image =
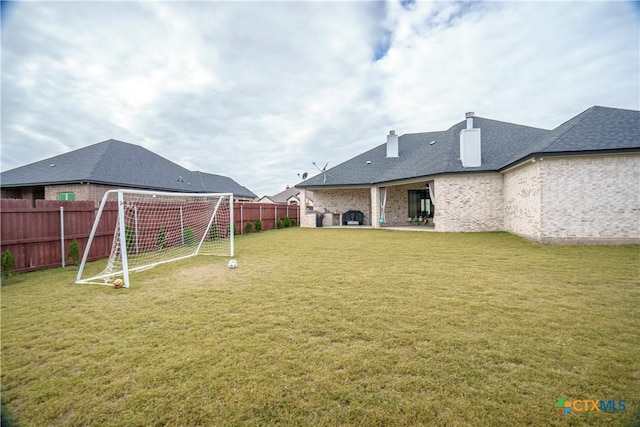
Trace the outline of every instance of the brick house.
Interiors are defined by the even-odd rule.
[[[405,226],[424,226],[444,232],[507,231],[538,242],[582,243],[640,243],[640,111],[594,106],[552,130],[541,129],[477,117],[468,112],[465,120],[444,131],[397,135],[391,130],[386,142],[337,166],[298,184],[302,198],[305,191],[313,191],[316,213],[301,212],[301,226],[361,224],[374,227]],[[353,210],[363,217],[360,222],[353,221]]]
[[[286,189],[272,196],[265,196],[261,197],[258,201],[260,203],[283,204],[294,206],[299,206],[301,202],[300,197],[300,190],[294,187],[287,186]],[[306,191],[306,209],[313,209],[313,203],[312,198],[313,196],[311,191]]]
[[[255,194],[229,177],[195,171],[190,171],[140,146],[111,139],[0,173],[1,195],[2,199],[31,199],[34,204],[36,199],[55,200],[87,200],[99,203],[106,191],[117,188],[128,188],[189,193],[232,192],[236,201],[253,201],[258,198]]]

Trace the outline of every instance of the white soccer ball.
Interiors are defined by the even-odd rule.
[[[233,260],[229,260],[228,265],[229,268],[233,268],[232,269],[237,267],[237,265],[238,265],[236,260],[232,259]]]

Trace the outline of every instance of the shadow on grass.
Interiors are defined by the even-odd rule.
[[[19,425],[16,420],[14,415],[11,410],[7,407],[4,402],[1,403],[0,416],[0,427],[18,427]]]

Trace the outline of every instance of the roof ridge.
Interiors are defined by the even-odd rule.
[[[99,142],[88,146],[83,147],[77,150],[88,149],[93,146],[94,147],[104,144],[106,148],[102,152],[99,159],[94,162],[90,170],[89,176],[95,176],[95,172],[96,172],[105,155],[111,148],[113,142],[123,142],[111,138],[104,141]]]
[[[586,117],[590,115],[594,110],[597,106],[593,106],[588,109],[561,124],[551,131],[558,129],[567,124],[566,129],[565,129],[556,135],[554,135],[550,138],[548,143],[538,149],[539,153],[545,150],[576,126],[584,121]],[[573,123],[569,125],[568,124],[573,121]],[[543,137],[541,140],[545,139]]]

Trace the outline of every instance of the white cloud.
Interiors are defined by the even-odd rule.
[[[509,2],[501,3],[478,4],[466,10],[463,5],[437,2],[435,6],[416,3],[416,10],[399,12],[397,37],[382,65],[388,103],[399,111],[398,121],[424,131],[425,121],[437,125],[461,120],[465,111],[474,111],[482,116],[546,127],[554,126],[594,104],[603,104],[625,107],[637,107],[638,93],[638,41],[631,35],[637,28],[624,3],[594,3]],[[424,18],[435,15],[433,19]]]
[[[298,181],[297,173],[317,172],[311,163],[335,165],[384,141],[384,136],[390,128],[401,133],[444,129],[461,120],[465,111],[474,111],[480,116],[551,128],[594,104],[638,109],[639,78],[638,14],[628,2],[414,2],[407,7],[397,2],[29,2],[15,4],[2,24],[2,171],[110,138],[139,144],[188,168],[230,176],[259,195],[274,194]]]

